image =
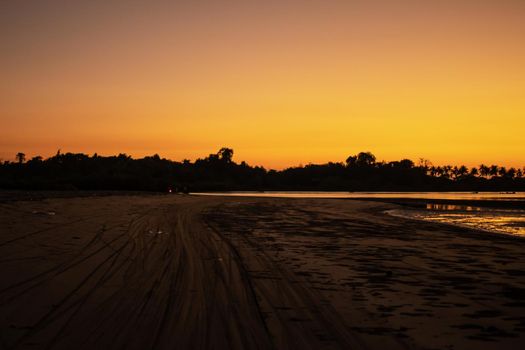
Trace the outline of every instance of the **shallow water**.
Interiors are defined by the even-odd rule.
[[[295,198],[386,198],[399,199],[403,198],[416,199],[435,199],[458,200],[502,200],[506,201],[525,200],[525,192],[327,192],[287,191],[266,191],[262,192],[252,191],[241,191],[237,192],[221,192],[199,193],[191,193],[197,195],[225,196],[260,197]]]
[[[493,232],[517,235],[525,237],[525,210],[509,210],[482,208],[477,207],[434,204],[427,204],[427,208],[422,210],[416,209],[396,209],[387,211],[388,214],[401,217],[450,224],[483,230]]]

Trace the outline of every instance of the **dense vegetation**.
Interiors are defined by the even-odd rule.
[[[366,151],[347,158],[345,163],[310,164],[278,171],[250,166],[244,162],[238,164],[233,161],[233,149],[222,148],[219,152],[193,162],[186,160],[179,162],[163,159],[156,155],[134,160],[126,154],[107,157],[58,152],[55,156],[46,159],[35,157],[26,161],[24,153],[18,153],[16,162],[7,161],[0,164],[0,188],[6,189],[107,190],[192,191],[251,190],[310,190],[343,191],[511,191],[525,190],[525,170],[519,169],[482,165],[470,169],[464,166],[433,166],[427,161],[421,159],[417,165],[409,159],[389,162],[378,162],[373,154]]]

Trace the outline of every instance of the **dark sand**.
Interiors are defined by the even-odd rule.
[[[522,349],[525,345],[525,240],[444,225],[400,219],[382,213],[396,205],[365,201],[306,199],[267,199],[137,195],[75,198],[40,199],[35,201],[4,201],[0,206],[0,349],[188,349],[192,348],[267,349]]]

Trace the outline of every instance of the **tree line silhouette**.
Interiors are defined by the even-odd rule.
[[[387,162],[378,160],[371,152],[363,152],[348,157],[345,162],[333,162],[293,167],[278,171],[249,165],[245,162],[237,163],[233,161],[233,148],[221,148],[218,152],[192,162],[188,160],[177,162],[162,158],[156,155],[135,159],[125,154],[114,156],[87,155],[80,153],[60,153],[46,159],[39,156],[27,160],[24,153],[18,152],[15,162],[6,161],[0,164],[0,188],[8,189],[55,190],[134,190],[188,192],[204,191],[265,190],[377,191],[525,191],[525,169],[508,168],[495,165],[485,165],[469,168],[465,166],[433,166],[428,160],[420,159],[416,165],[411,159]]]

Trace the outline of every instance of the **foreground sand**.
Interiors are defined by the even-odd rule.
[[[525,344],[525,240],[434,224],[405,220],[384,215],[383,211],[395,206],[381,203],[338,200],[216,198],[175,196],[113,196],[94,198],[64,198],[0,203],[0,348],[116,349],[259,348],[317,349],[322,348],[403,349],[521,349]]]

